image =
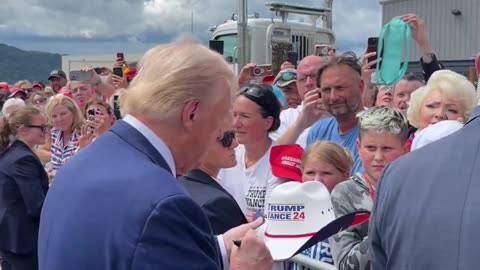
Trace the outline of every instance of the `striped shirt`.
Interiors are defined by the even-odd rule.
[[[72,156],[74,155],[78,148],[78,134],[76,131],[72,132],[72,133],[68,142],[66,145],[63,145],[63,132],[56,128],[51,128],[51,161],[52,169],[57,170]]]

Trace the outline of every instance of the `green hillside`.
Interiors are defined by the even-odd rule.
[[[32,81],[41,81],[46,82],[51,70],[61,68],[61,55],[43,52],[31,51],[26,51],[4,44],[0,44],[0,81],[5,81],[12,84],[19,80],[26,79]]]

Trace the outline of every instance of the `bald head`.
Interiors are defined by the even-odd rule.
[[[304,95],[309,91],[316,88],[316,80],[317,72],[323,62],[323,58],[319,56],[311,55],[302,59],[298,65],[297,70],[297,86],[299,94],[302,100],[304,99]]]

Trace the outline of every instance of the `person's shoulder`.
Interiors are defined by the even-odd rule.
[[[319,120],[313,125],[311,127],[310,132],[318,132],[332,127],[336,125],[336,119],[333,117],[326,117],[328,118],[323,118]]]
[[[342,182],[337,184],[334,188],[331,193],[332,198],[335,197],[345,196],[349,196],[358,192],[362,190],[362,184],[360,183],[361,179],[356,175],[354,175]]]
[[[35,154],[30,150],[28,149],[26,145],[23,145],[23,143],[16,141],[9,147],[4,151],[0,157],[0,164],[10,164],[7,166],[9,166],[13,163],[18,163],[16,162],[22,161],[26,162],[30,161],[34,162],[36,158]]]

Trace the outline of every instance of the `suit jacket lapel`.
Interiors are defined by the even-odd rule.
[[[218,182],[209,175],[201,170],[197,169],[195,169],[191,171],[184,177],[191,181],[198,182],[205,184],[220,190],[227,194],[233,199],[234,199]]]
[[[110,131],[116,134],[125,141],[149,157],[153,162],[166,170],[171,174],[171,170],[169,166],[165,160],[155,147],[137,130],[127,123],[122,120],[118,120],[113,126]]]

